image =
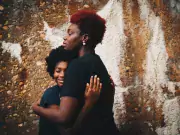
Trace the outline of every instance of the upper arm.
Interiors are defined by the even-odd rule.
[[[84,67],[83,63],[78,61],[75,61],[71,63],[70,64],[66,72],[66,73],[63,86],[60,96],[63,97],[69,97],[77,99],[80,104],[84,99],[84,93],[87,81],[86,82],[87,71]]]
[[[69,97],[65,96],[67,97],[62,97],[61,100],[60,104],[59,109],[61,113],[61,117],[63,118],[64,123],[66,123],[73,119],[73,117],[77,114],[78,110],[77,111],[78,105],[78,101],[77,99],[72,97]]]
[[[75,61],[70,64],[67,70],[65,75],[63,87],[60,94],[61,98],[60,105],[60,109],[63,114],[64,112],[64,119],[66,119],[66,121],[73,120],[72,118],[76,117],[82,106],[84,102],[84,93],[86,84],[85,77],[86,73],[84,71],[82,63]]]
[[[61,100],[60,106],[58,107],[53,105],[47,106],[48,108],[41,107],[37,105],[37,104],[33,106],[33,110],[36,111],[34,112],[40,116],[44,117],[53,122],[58,123],[65,124],[69,122],[70,120],[74,120],[71,118],[73,118],[77,111],[78,103],[77,99],[69,97],[63,97]]]

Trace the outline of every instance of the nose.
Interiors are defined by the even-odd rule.
[[[67,35],[66,35],[62,38],[65,40],[67,40]]]
[[[59,77],[64,78],[64,71],[61,71],[59,75]]]

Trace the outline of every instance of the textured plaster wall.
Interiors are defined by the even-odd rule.
[[[69,5],[70,13],[77,11],[82,4],[90,4],[89,8],[96,9],[99,15],[105,18],[107,22],[107,29],[102,44],[97,45],[96,53],[100,55],[114,81],[116,86],[116,90],[114,98],[114,105],[113,109],[115,122],[122,133],[130,135],[138,134],[147,135],[180,135],[180,46],[180,21],[179,8],[180,2],[177,0],[167,1],[155,0],[151,1],[147,0],[115,0],[103,1],[102,5],[100,1],[93,0],[88,2],[71,0]],[[2,42],[2,57],[1,61],[7,61],[3,57],[9,58],[12,62],[3,62],[5,63],[1,70],[1,75],[4,75],[3,82],[4,88],[9,98],[7,100],[14,100],[20,104],[24,104],[28,107],[23,108],[28,111],[28,117],[25,112],[23,119],[19,120],[18,124],[25,126],[23,120],[36,123],[36,119],[32,121],[30,117],[34,117],[30,105],[34,101],[40,97],[44,89],[53,84],[53,82],[48,76],[45,70],[45,65],[44,58],[52,48],[55,48],[61,44],[68,24],[66,23],[68,18],[66,11],[64,15],[63,9],[67,11],[67,6],[63,6],[61,11],[56,13],[49,11],[32,15],[32,20],[38,23],[38,27],[34,25],[30,27],[27,27],[28,31],[24,36],[13,43],[9,40]],[[12,110],[8,118],[19,118],[13,115],[22,115],[22,112]],[[9,106],[19,106],[4,102],[4,110]],[[20,96],[25,99],[23,103],[17,100]],[[17,68],[14,68],[14,62]],[[9,73],[10,69],[13,73]],[[7,78],[5,74],[9,74]],[[23,109],[21,105],[20,109]],[[53,17],[58,19],[53,19]]]

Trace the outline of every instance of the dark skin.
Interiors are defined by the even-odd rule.
[[[79,104],[77,99],[75,98],[66,96],[61,98],[60,106],[59,107],[55,106],[52,106],[48,108],[43,108],[38,105],[40,103],[38,102],[34,103],[32,107],[35,113],[48,119],[52,122],[58,123],[58,124],[62,125],[71,121],[75,114],[77,114],[79,111],[80,113],[76,122],[73,128],[74,132],[78,130],[82,120],[86,115],[92,107],[97,100],[99,96],[97,93],[98,93],[98,90],[96,90],[97,85],[98,87],[97,81],[97,77],[94,81],[90,81],[89,90],[91,94],[88,97],[85,101],[85,105],[84,106],[81,110],[81,113],[80,110],[78,108]],[[79,44],[86,43],[90,39],[88,35],[89,34],[80,35],[81,32],[77,24],[71,24],[68,29],[67,34],[68,35],[64,37],[64,40],[63,45],[66,50],[71,50],[78,46]],[[87,53],[91,53],[94,52],[94,49],[92,50],[87,49],[86,46],[82,46],[82,47],[79,52],[79,58]],[[87,97],[86,93],[85,95],[85,99]]]
[[[59,123],[60,124],[64,124],[69,122],[74,116],[76,114],[80,111],[77,109],[79,105],[78,101],[76,98],[65,96],[66,97],[62,97],[61,100],[60,105],[58,110],[53,108],[43,108],[38,106],[38,103],[34,103],[32,107],[35,113],[48,119],[53,122]],[[86,41],[90,38],[86,35],[80,35],[80,30],[76,24],[71,24],[68,29],[67,34],[64,38],[63,46],[68,50],[72,50],[73,49],[81,43],[84,42],[88,42]],[[85,49],[80,49],[82,50],[80,54],[82,56],[86,53],[88,53],[88,49],[87,51],[82,51]],[[91,51],[90,49],[89,51]]]
[[[98,99],[102,88],[102,84],[100,83],[100,79],[96,76],[93,78],[92,76],[90,80],[90,84],[91,85],[87,84],[85,94],[85,103],[79,115],[78,116],[78,117],[72,129],[72,132],[69,133],[76,134],[79,130],[80,129],[82,120],[83,120],[92,108],[95,103],[96,103]]]
[[[74,116],[76,114],[80,111],[76,108],[78,108],[79,104],[77,99],[72,97],[64,96],[66,97],[62,97],[61,100],[60,104],[59,109],[51,108],[43,108],[39,106],[38,107],[38,102],[37,102],[32,105],[32,109],[33,109],[35,113],[48,119],[53,122],[58,123],[63,125],[64,124],[69,122]],[[89,39],[88,34],[80,35],[80,30],[76,24],[71,24],[68,29],[67,34],[67,35],[64,39],[63,45],[67,50],[71,50],[80,44],[81,44],[84,42],[86,43]],[[93,52],[95,50],[88,50],[83,48],[85,47],[82,47],[80,53],[79,51],[79,56],[82,56],[87,53]]]
[[[87,113],[98,99],[99,95],[100,95],[100,91],[102,87],[102,83],[101,85],[100,80],[100,79],[96,77],[98,76],[93,77],[93,75],[90,79],[90,84],[87,83],[87,84],[85,92],[85,103],[81,111],[75,124],[75,127],[77,127]],[[36,112],[36,114],[37,114],[41,116],[45,117],[49,112],[56,116],[56,115],[60,113],[58,113],[60,109],[60,106],[52,105],[48,107],[50,108],[44,108],[39,106],[39,101],[35,103],[34,102],[33,107],[32,105],[34,111],[39,109],[40,114]],[[55,121],[53,121],[59,123],[59,120]],[[65,102],[69,100],[63,100]],[[49,119],[48,117],[45,118]],[[51,112],[52,111],[54,112]]]
[[[58,107],[43,108],[39,106],[38,107],[38,102],[33,104],[33,106],[32,107],[35,113],[48,119],[53,122],[60,123],[58,124],[62,125],[71,121],[75,114],[76,114],[81,110],[78,110],[78,108],[79,104],[77,99],[72,97],[67,97],[67,96],[61,98],[60,106],[57,108]],[[66,50],[71,50],[84,42],[85,43],[90,39],[88,35],[87,34],[81,35],[80,34],[81,31],[80,30],[76,24],[71,24],[68,29],[67,34],[68,35],[64,37],[64,40],[63,45]],[[75,133],[79,128],[82,120],[93,106],[93,104],[85,104],[81,111],[75,124],[72,130],[69,132],[64,132],[65,135],[72,132],[71,131],[72,131]],[[79,52],[79,58],[87,53],[91,53],[95,51],[93,50],[88,50],[84,45]],[[90,89],[91,87],[91,93],[94,88],[91,84]],[[96,99],[95,101],[97,101]],[[86,103],[86,100],[85,101]]]
[[[102,84],[100,83],[100,79],[95,76],[93,78],[93,75],[90,79],[90,83],[91,84],[87,83],[85,91],[85,103],[74,125],[71,129],[66,130],[60,126],[59,127],[59,133],[60,131],[62,135],[73,135],[80,129],[82,121],[91,108],[98,99],[100,94],[100,91],[102,87]],[[64,61],[60,61],[62,62],[58,62],[54,70],[53,78],[55,82],[56,82],[59,87],[63,86],[64,79],[64,75],[68,65],[68,63]],[[55,105],[51,105],[47,107],[50,108],[54,109],[59,110],[59,106]]]
[[[38,115],[46,118],[53,122],[61,124],[64,124],[70,121],[73,116],[77,106],[78,106],[78,103],[76,99],[75,98],[63,97],[63,99],[62,99],[60,104],[59,109],[57,109],[53,107],[48,108],[44,108],[39,106],[39,103],[34,103],[32,106],[33,109],[36,114]],[[75,103],[72,103],[73,102]]]
[[[77,134],[81,126],[82,121],[86,116],[93,106],[97,101],[99,97],[102,87],[102,83],[101,85],[100,80],[100,79],[96,77],[98,76],[93,77],[93,75],[90,79],[90,83],[91,84],[87,83],[85,93],[85,103],[75,122],[75,123],[72,128],[66,129],[62,128],[61,126],[59,127],[60,131],[61,134],[64,135],[73,135]],[[52,108],[59,109],[58,106],[54,105],[49,106]]]
[[[90,83],[91,84],[87,83],[85,93],[85,103],[80,113],[79,114],[73,127],[70,129],[65,130],[64,128],[60,127],[59,128],[62,135],[72,135],[76,134],[79,130],[81,126],[82,121],[87,114],[91,109],[98,99],[100,94],[100,92],[102,88],[102,84],[100,83],[100,79],[95,76],[93,78],[93,75],[90,79]],[[67,62],[63,61],[62,61],[58,63],[57,64],[55,68],[53,77],[58,86],[62,87],[64,80],[64,75],[65,71],[67,68]],[[51,105],[47,107],[50,108],[59,110],[59,106],[55,105]]]

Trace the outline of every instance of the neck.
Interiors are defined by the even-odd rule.
[[[90,54],[93,53],[91,54],[95,53],[95,50],[94,49],[92,50],[87,49],[83,46],[82,46],[79,52],[79,57],[81,57],[85,55],[86,54]]]

